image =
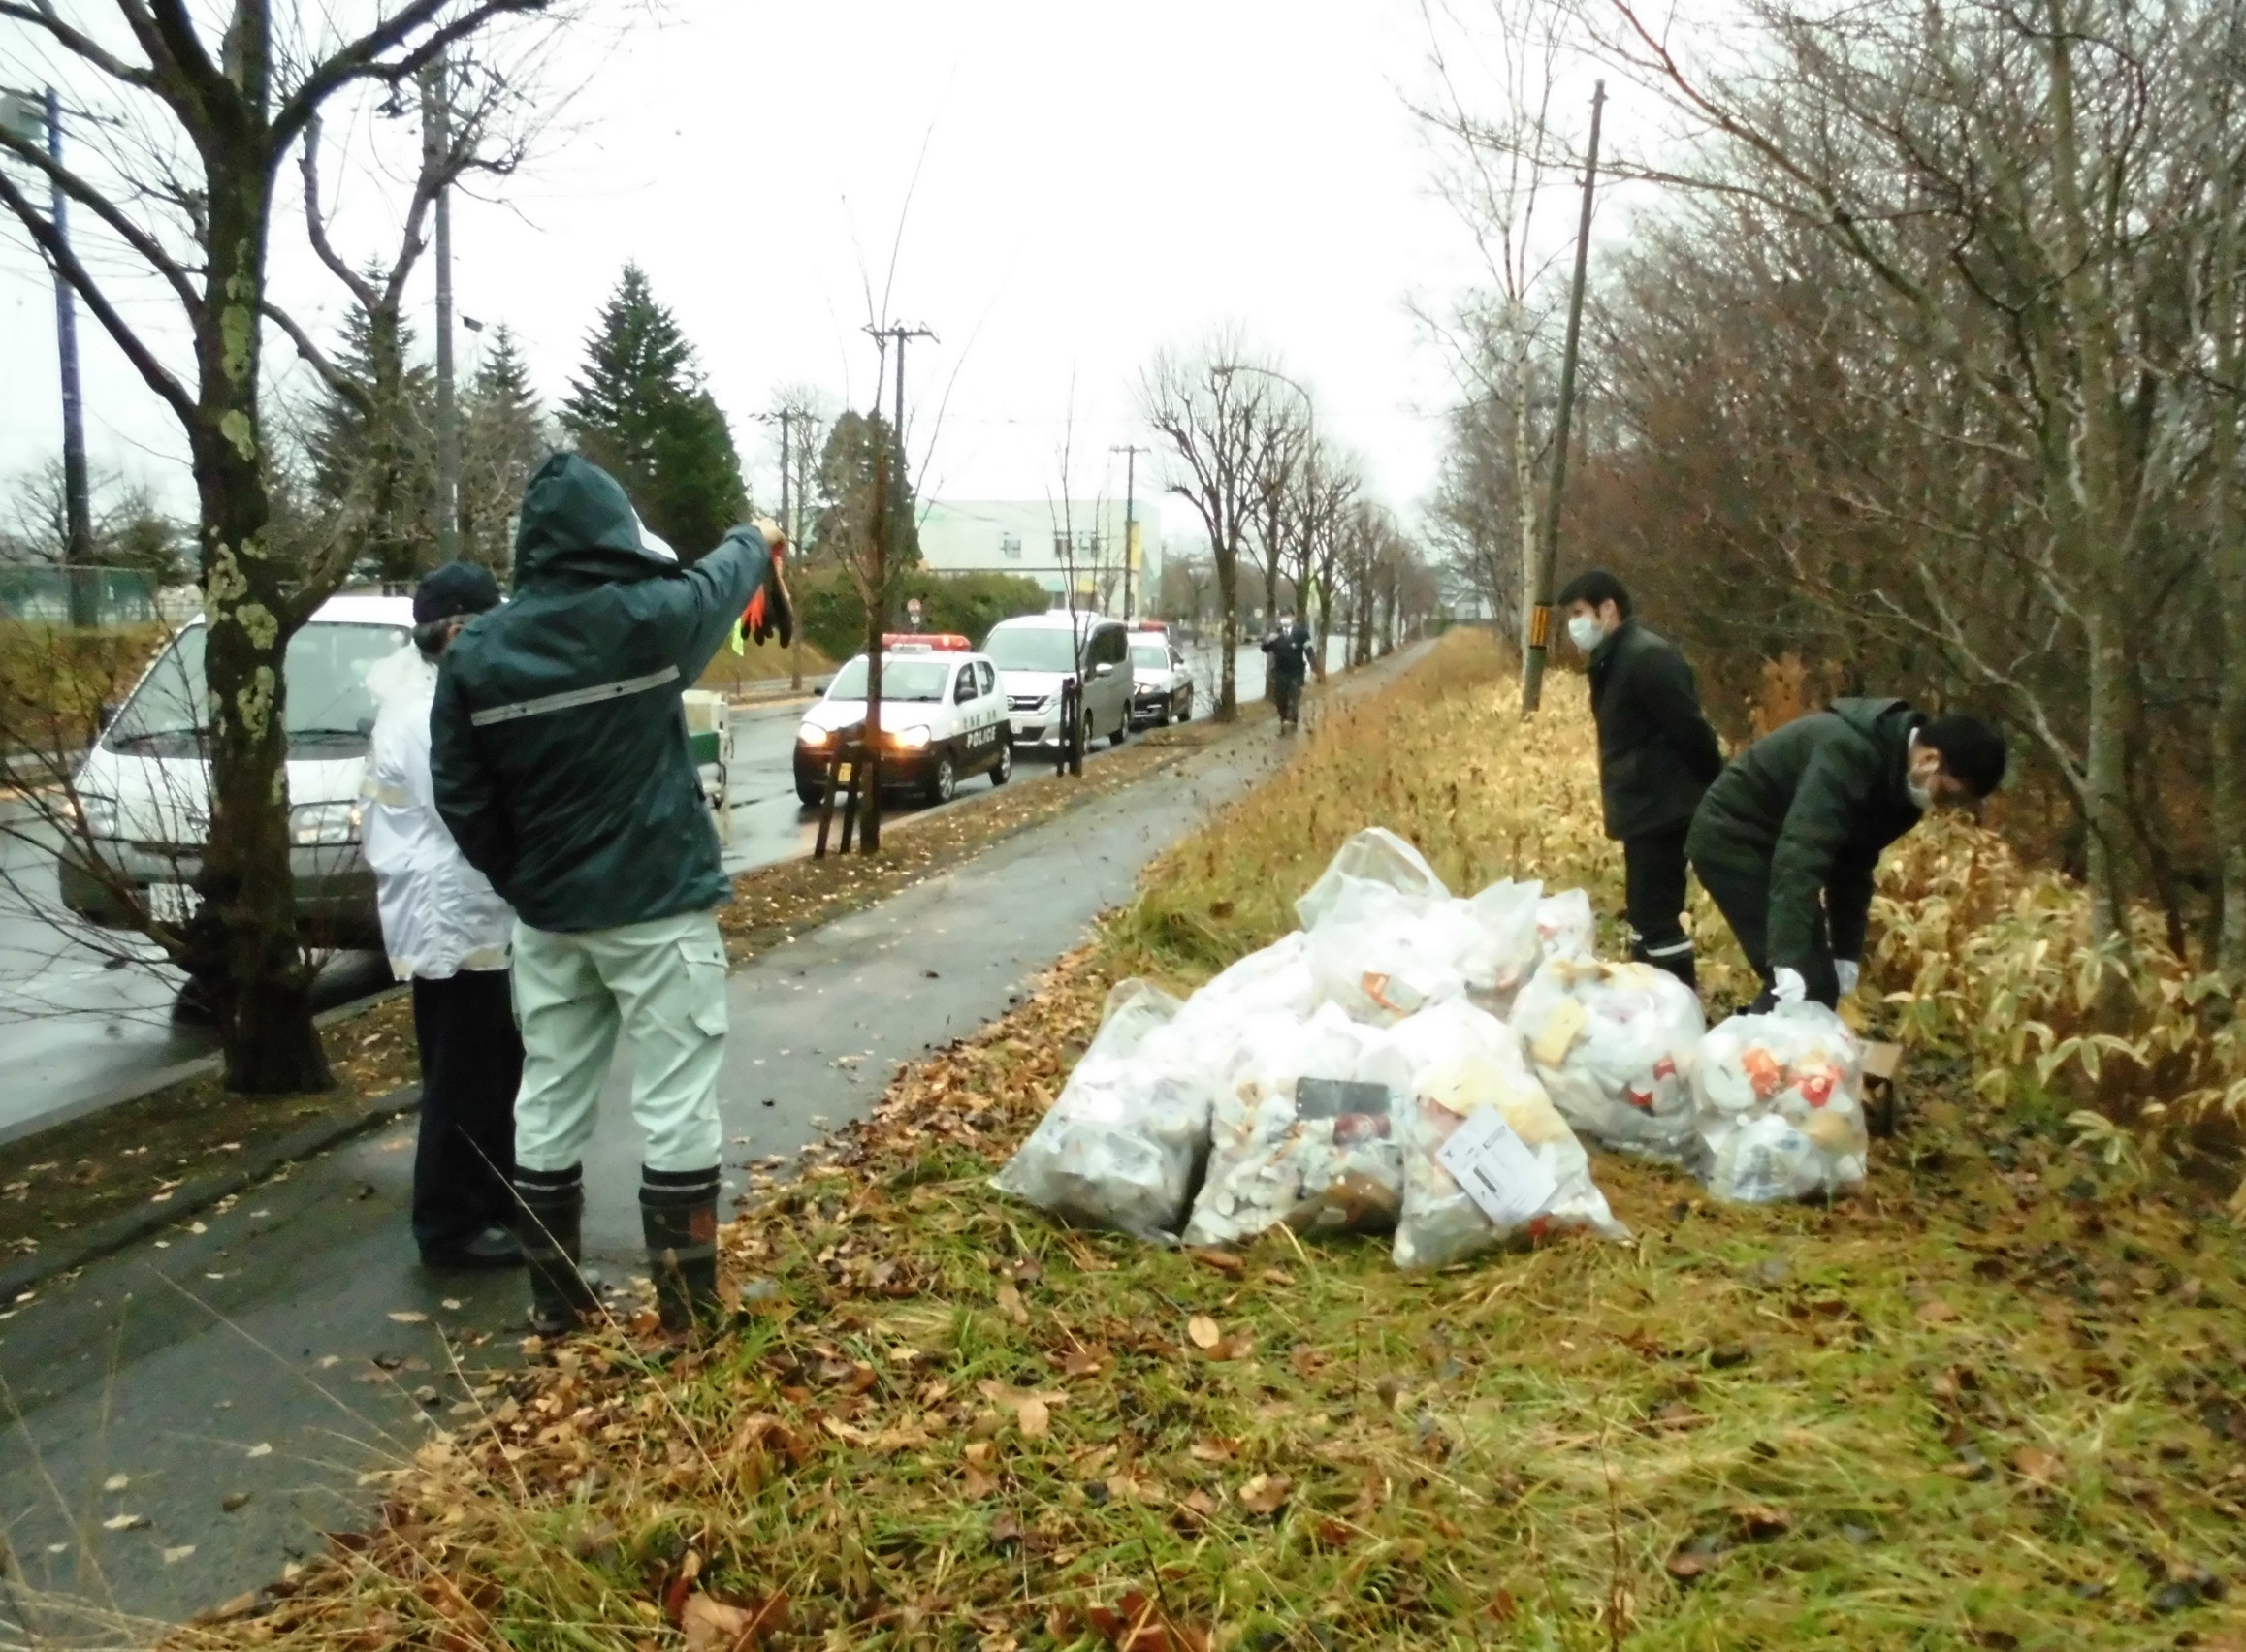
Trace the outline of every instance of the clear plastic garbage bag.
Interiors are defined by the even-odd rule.
[[[1238,1244],[1282,1222],[1312,1231],[1386,1231],[1395,1225],[1401,1196],[1401,1162],[1394,1135],[1394,1114],[1406,1086],[1407,1068],[1381,1029],[1355,1023],[1337,1006],[1326,1003],[1304,1020],[1267,1012],[1242,1029],[1215,1088],[1207,1172],[1183,1234],[1187,1244],[1213,1246]]]
[[[1411,1099],[1399,1121],[1404,1197],[1392,1257],[1404,1268],[1443,1266],[1522,1237],[1536,1238],[1556,1229],[1584,1228],[1620,1240],[1629,1237],[1591,1178],[1588,1155],[1524,1061],[1519,1035],[1502,1021],[1463,1001],[1450,1001],[1400,1022],[1389,1036],[1409,1066]],[[1445,1148],[1467,1128],[1500,1135],[1504,1154],[1489,1156],[1490,1173],[1511,1183],[1490,1200],[1503,1213],[1495,1216],[1444,1163]],[[1476,1116],[1492,1110],[1502,1123],[1502,1133],[1491,1120],[1475,1127]]]
[[[1116,1229],[1155,1243],[1173,1243],[1199,1183],[1208,1141],[1210,1096],[1190,1043],[1174,1033],[1179,1001],[1145,981],[1133,979],[1115,985],[1108,997],[1100,1030],[1051,1108],[994,1180],[994,1186],[1075,1225]]]
[[[1537,927],[1540,950],[1540,963],[1557,959],[1592,960],[1595,956],[1596,922],[1588,892],[1578,887],[1542,898],[1537,906]]]
[[[1543,942],[1540,933],[1541,882],[1506,880],[1487,886],[1466,904],[1481,937],[1466,973],[1469,1001],[1500,1018],[1508,1015],[1519,993],[1543,961]]]
[[[1351,916],[1330,911],[1308,934],[1308,957],[1321,1002],[1336,1004],[1355,1020],[1386,1026],[1429,1004],[1464,996],[1485,938],[1466,903],[1449,898],[1417,905],[1375,884],[1376,896],[1350,901]]]
[[[1577,1130],[1607,1146],[1679,1163],[1696,1163],[1699,1147],[1690,1079],[1706,1022],[1697,997],[1671,974],[1647,964],[1609,964],[1562,957],[1547,961],[1516,1000],[1512,1019],[1554,1103]]]
[[[1196,1067],[1212,1081],[1227,1064],[1244,1029],[1272,1016],[1299,1022],[1307,1018],[1318,1002],[1319,991],[1312,968],[1309,937],[1296,930],[1271,945],[1241,958],[1194,992],[1175,1018],[1171,1036],[1196,1050]]]
[[[1330,917],[1348,922],[1391,908],[1398,898],[1407,905],[1428,905],[1450,899],[1450,892],[1417,849],[1394,832],[1378,827],[1363,830],[1342,845],[1318,879],[1296,903],[1297,917],[1305,931],[1313,930]],[[1366,910],[1358,909],[1362,903],[1370,903]]]
[[[1760,1203],[1831,1196],[1859,1189],[1866,1178],[1869,1144],[1863,1106],[1863,1043],[1837,1013],[1819,1003],[1783,1004],[1768,1015],[1736,1015],[1709,1032],[1702,1041],[1691,1077],[1706,1184],[1717,1197],[1736,1202]]]

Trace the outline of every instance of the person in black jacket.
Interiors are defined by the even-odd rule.
[[[1856,989],[1878,856],[1935,807],[1969,807],[1991,794],[2003,780],[2008,761],[2004,732],[1981,718],[1957,713],[1931,715],[1899,699],[1844,698],[1767,734],[1735,758],[1702,800],[1686,841],[1690,862],[1765,985],[1753,1008],[1808,999],[1830,1006]]]
[[[1613,572],[1597,567],[1573,578],[1557,596],[1573,643],[1585,653],[1599,744],[1602,801],[1607,835],[1623,843],[1628,919],[1634,935],[1632,958],[1653,964],[1697,989],[1694,951],[1680,920],[1685,905],[1685,836],[1703,793],[1724,767],[1720,747],[1700,705],[1691,669],[1675,647],[1632,619],[1629,593]]]

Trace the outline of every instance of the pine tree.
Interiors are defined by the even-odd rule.
[[[644,270],[628,264],[588,344],[588,361],[560,415],[582,454],[610,471],[623,484],[646,524],[690,562],[714,548],[727,529],[750,514],[747,490],[727,423],[704,385],[693,352],[669,310],[656,302]]]
[[[411,365],[412,332],[396,313],[353,309],[347,320],[335,365],[366,393],[368,406],[329,387],[314,409],[307,446],[311,461],[310,490],[314,503],[355,543],[354,569],[362,577],[410,583],[434,560],[433,378],[427,366]]]
[[[489,352],[483,356],[463,400],[461,453],[461,539],[463,558],[484,563],[504,577],[511,567],[510,528],[529,476],[554,446],[554,432],[510,329],[497,327]]]

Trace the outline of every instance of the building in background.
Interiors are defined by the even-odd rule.
[[[1094,500],[928,500],[923,503],[918,536],[924,566],[942,572],[997,572],[1033,579],[1047,592],[1054,607],[1066,606],[1073,583],[1076,606],[1118,615],[1125,613],[1125,502],[1121,498]],[[1150,611],[1162,566],[1159,499],[1150,495],[1139,500],[1132,533],[1136,543],[1130,570],[1131,614]]]

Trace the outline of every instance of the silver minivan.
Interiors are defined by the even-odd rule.
[[[1008,700],[1014,746],[1058,747],[1065,739],[1059,709],[1062,683],[1072,674],[1082,683],[1082,720],[1086,746],[1104,734],[1117,747],[1128,739],[1133,683],[1129,652],[1130,634],[1123,621],[1089,613],[1059,611],[1003,620],[991,629],[980,651],[997,666]]]

